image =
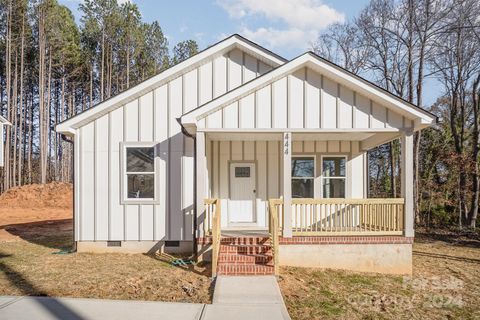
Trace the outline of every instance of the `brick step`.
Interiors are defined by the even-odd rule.
[[[248,255],[263,254],[268,253],[272,250],[270,245],[226,245],[222,244],[221,243],[219,252],[221,253],[225,253],[242,254]]]
[[[232,275],[236,276],[245,275],[274,275],[274,267],[267,265],[249,265],[227,264],[219,264],[216,272],[220,275]]]
[[[247,255],[243,254],[227,253],[220,253],[218,260],[218,264],[264,264],[262,265],[269,264],[273,264],[272,255],[268,254],[255,254]]]
[[[221,244],[238,245],[262,245],[269,244],[270,241],[268,237],[222,237],[221,240]]]

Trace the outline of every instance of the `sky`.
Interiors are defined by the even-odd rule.
[[[291,59],[311,49],[311,45],[322,31],[333,23],[347,21],[357,16],[370,0],[221,0],[116,0],[120,3],[132,1],[138,6],[145,22],[158,21],[171,47],[183,40],[192,39],[197,41],[201,50],[225,38],[234,33],[238,33],[247,38],[286,58]],[[425,92],[425,103],[430,104],[434,102],[436,95],[436,82],[428,81]],[[78,10],[79,3],[83,0],[58,0],[62,4],[70,8],[79,22],[80,14]]]
[[[191,0],[130,0],[137,4],[145,22],[158,21],[171,46],[182,40],[193,39],[197,41],[202,49],[234,33],[238,33],[288,59],[292,58],[310,49],[310,45],[317,37],[319,33],[333,23],[344,21],[356,15],[369,2],[365,0],[357,0],[353,1],[339,0],[322,1],[318,0]],[[59,2],[69,7],[75,15],[78,21],[79,17],[78,6],[81,0],[59,0]],[[129,0],[116,0],[121,3]]]

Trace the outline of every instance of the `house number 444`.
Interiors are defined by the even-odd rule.
[[[289,154],[289,135],[288,133],[284,135],[284,154],[287,155]]]

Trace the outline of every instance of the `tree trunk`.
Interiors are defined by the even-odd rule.
[[[391,183],[390,181],[391,190],[391,194],[393,198],[396,198],[396,189],[395,172],[396,164],[395,166],[394,149],[394,144],[393,142],[389,142],[389,158],[390,164],[389,162],[390,170],[390,175]]]
[[[29,183],[33,183],[32,176],[32,168],[33,146],[33,141],[34,137],[33,128],[34,114],[33,110],[34,106],[34,98],[33,85],[31,88],[31,98],[30,107],[28,110],[29,125],[28,128],[28,139],[29,137],[28,146],[29,144],[28,151],[28,161],[27,165],[28,175],[28,179]]]
[[[478,215],[478,211],[480,191],[479,163],[479,140],[480,102],[479,92],[480,78],[480,72],[473,84],[472,97],[473,110],[474,116],[472,138],[472,161],[474,165],[474,169],[472,175],[472,195],[471,206],[467,222],[470,228],[476,229],[476,220]]]
[[[6,32],[6,70],[5,74],[6,80],[6,100],[7,118],[10,119],[11,97],[11,42],[12,34],[11,36],[12,29],[11,25],[12,21],[12,0],[8,1],[8,6],[6,18],[7,23]],[[10,142],[8,138],[11,130],[10,126],[6,126],[6,138],[4,152],[4,190],[8,190],[10,187],[10,156]]]
[[[23,128],[24,120],[24,102],[23,104],[24,98],[24,59],[25,37],[25,13],[22,18],[22,23],[21,46],[21,50],[20,83],[20,102],[19,111],[20,115],[19,126],[19,135],[17,144],[19,152],[18,157],[18,174],[17,185],[22,185],[23,156],[24,156],[23,152],[24,132],[24,126]]]
[[[45,29],[45,19],[43,10],[40,6],[39,11],[38,36],[39,48],[39,83],[38,87],[39,95],[39,137],[40,143],[39,147],[40,167],[40,183],[46,183],[46,176],[43,152],[46,138],[44,129],[45,125],[45,96],[44,98],[45,90],[45,53],[46,48]],[[31,148],[30,150],[31,154],[32,152]]]
[[[130,86],[130,43],[128,39],[127,43],[126,52],[126,88],[127,90]]]
[[[100,89],[100,101],[101,103],[104,99],[104,72],[105,52],[105,31],[103,27],[102,31],[102,35],[101,52],[101,70]]]
[[[45,128],[45,135],[46,137],[44,149],[42,153],[44,158],[43,167],[45,179],[42,183],[46,183],[49,176],[50,155],[51,149],[50,147],[51,143],[51,132],[50,128],[51,114],[51,94],[52,72],[52,49],[50,46],[48,51],[49,55],[48,69],[47,84],[47,94],[46,98],[47,100],[46,105]]]
[[[90,80],[89,97],[89,108],[93,107],[93,66],[94,65],[90,66]]]
[[[13,96],[13,100],[11,105],[12,109],[11,117],[12,126],[12,130],[7,138],[8,140],[13,142],[13,152],[12,161],[13,159],[12,168],[12,173],[10,179],[9,186],[16,186],[16,177],[17,171],[16,173],[17,165],[16,161],[17,151],[17,146],[16,141],[17,143],[18,129],[18,52],[19,51],[15,50],[15,58],[14,73]],[[10,153],[10,150],[7,151]]]
[[[408,0],[408,38],[407,45],[408,65],[407,69],[408,79],[408,98],[409,102],[413,103],[413,98],[414,100],[413,94],[414,90],[413,71],[413,37],[414,31],[413,27],[414,21],[414,17],[413,0]]]
[[[108,93],[108,97],[111,97],[112,93],[111,80],[112,79],[111,76],[113,71],[112,71],[113,49],[111,45],[108,45],[108,59],[107,57],[108,65],[107,86]]]

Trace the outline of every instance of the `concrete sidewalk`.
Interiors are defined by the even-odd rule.
[[[140,301],[133,301],[68,298],[36,297],[0,297],[0,319],[5,320],[13,319],[18,320],[28,319],[45,320],[77,320],[82,319],[95,320],[116,319],[120,320],[135,319],[215,320],[220,319],[235,320],[239,319],[260,320],[266,319],[279,320],[290,319],[286,309],[275,277],[271,276],[239,277],[225,277],[219,276],[215,285],[215,291],[212,304],[198,304]]]
[[[218,276],[216,282],[212,305],[206,305],[204,312],[204,319],[212,320],[223,319],[234,320],[247,319],[251,320],[276,319],[283,320],[290,319],[279,287],[275,276]]]
[[[21,320],[25,319],[48,320],[60,319],[65,320],[78,320],[82,319],[95,320],[117,319],[121,320],[134,319],[164,319],[197,320],[201,319],[205,304],[176,303],[162,302],[136,301],[108,300],[96,299],[62,298],[40,297],[0,297],[0,319],[5,320]]]

